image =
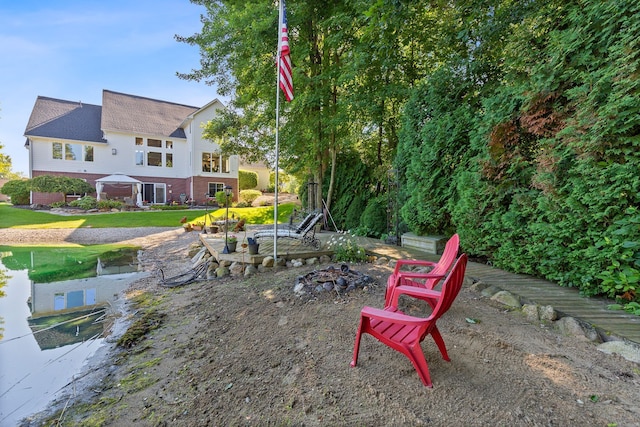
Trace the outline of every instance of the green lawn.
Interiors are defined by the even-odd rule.
[[[63,216],[43,211],[33,211],[29,209],[17,208],[5,203],[0,203],[0,228],[26,228],[35,229],[58,228],[78,228],[87,227],[98,228],[121,227],[181,227],[180,219],[186,216],[188,222],[205,221],[205,210],[192,210],[158,211],[154,210],[146,211],[108,213],[101,213],[67,216]],[[273,224],[273,206],[268,207],[234,208],[229,208],[229,217],[244,218],[247,224]],[[294,204],[281,204],[278,209],[278,216],[279,222],[287,222],[295,206]],[[226,209],[218,209],[214,211],[206,211],[210,215],[207,221],[225,218]]]

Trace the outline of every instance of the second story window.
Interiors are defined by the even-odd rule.
[[[212,152],[202,152],[202,172],[223,173],[230,173],[229,157],[221,156],[220,153]]]
[[[77,161],[94,162],[94,153],[93,146],[80,144],[53,142],[52,145],[52,158],[58,160]]]
[[[135,137],[135,154],[134,161],[136,166],[173,167],[173,142],[150,138]]]

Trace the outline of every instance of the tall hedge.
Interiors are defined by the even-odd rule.
[[[253,171],[243,170],[239,170],[238,179],[239,190],[257,189],[258,184],[258,174]]]
[[[489,258],[497,267],[547,278],[566,286],[576,286],[586,295],[602,294],[625,301],[640,301],[640,80],[637,75],[640,67],[640,6],[636,1],[548,0],[529,2],[534,5],[511,30],[489,40],[500,40],[494,66],[499,71],[492,77],[473,76],[451,77],[473,67],[452,66],[427,78],[407,107],[402,140],[396,158],[397,169],[406,171],[404,217],[414,232],[458,231],[465,251]],[[488,15],[484,31],[492,31],[492,18]],[[478,54],[469,61],[491,60]]]

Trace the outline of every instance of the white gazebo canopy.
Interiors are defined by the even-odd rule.
[[[126,175],[120,173],[116,173],[96,180],[96,187],[97,199],[99,202],[104,184],[132,184],[132,193],[137,195],[136,199],[136,203],[138,206],[142,206],[142,182],[136,179]]]

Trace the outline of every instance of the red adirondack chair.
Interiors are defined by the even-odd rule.
[[[383,309],[364,307],[361,311],[361,316],[355,340],[353,358],[351,364],[354,368],[357,364],[361,335],[367,333],[388,346],[402,353],[411,361],[424,385],[428,387],[432,387],[428,366],[420,344],[427,335],[431,335],[438,347],[444,360],[450,361],[444,341],[436,325],[436,321],[448,310],[461,289],[467,262],[467,257],[464,253],[456,262],[452,270],[443,283],[441,292],[413,287],[410,291],[431,295],[434,306],[432,313],[426,319],[407,315],[392,306],[388,306]],[[396,289],[395,293],[404,291],[402,286]]]
[[[447,242],[440,260],[436,263],[430,261],[420,260],[398,260],[395,266],[393,273],[389,276],[385,295],[385,306],[390,305],[390,299],[395,287],[400,285],[420,287],[426,289],[433,289],[447,273],[451,267],[457,256],[459,248],[459,238],[458,234],[454,234]],[[428,273],[424,273],[402,270],[402,266],[417,266],[434,267]]]

